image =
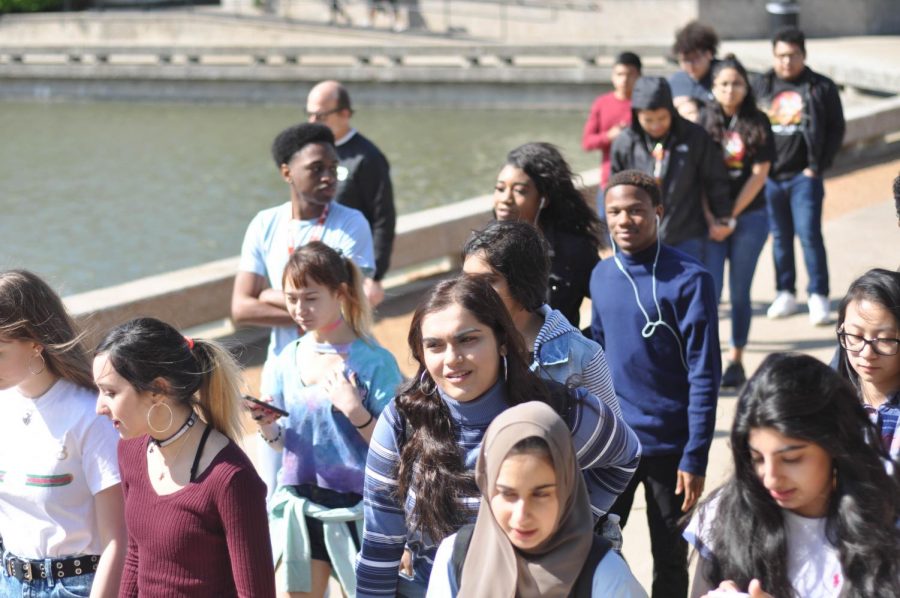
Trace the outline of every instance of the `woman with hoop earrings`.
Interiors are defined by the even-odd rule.
[[[170,325],[152,318],[139,318],[113,329],[98,347],[93,366],[94,378],[100,391],[96,411],[110,419],[121,436],[118,453],[122,477],[128,533],[128,548],[119,597],[151,596],[157,598],[193,596],[275,598],[274,572],[265,501],[266,488],[247,456],[236,443],[241,435],[240,368],[230,353],[217,343],[184,337]]]
[[[43,280],[26,270],[0,272],[0,402],[3,406],[3,416],[0,420],[0,526],[2,562],[0,597],[31,596],[38,598],[107,597],[117,596],[126,546],[122,491],[116,456],[117,436],[112,426],[94,412],[95,389],[90,370],[89,356],[78,332],[58,296]]]

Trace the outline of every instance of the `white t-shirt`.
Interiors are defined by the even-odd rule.
[[[320,241],[350,257],[366,276],[374,272],[374,253],[370,226],[360,211],[332,202],[329,206],[328,216],[322,227],[317,227],[317,219],[307,220],[292,220],[291,203],[287,203],[261,211],[250,222],[243,241],[239,266],[240,271],[252,272],[265,278],[272,289],[282,290],[282,276],[291,248],[299,247],[311,241],[318,235]],[[272,327],[268,357],[277,356],[286,345],[299,337],[296,326]]]
[[[839,596],[843,583],[843,574],[838,550],[828,542],[825,534],[826,518],[805,518],[783,509],[788,560],[787,565],[788,577],[797,594],[806,598],[835,598]],[[708,559],[716,551],[710,540],[711,530],[709,523],[715,520],[716,501],[715,499],[703,507],[703,529],[699,528],[700,524],[700,513],[695,513],[683,534],[686,540],[697,549],[701,556]]]
[[[24,559],[56,558],[86,554],[100,554],[102,549],[97,524],[94,495],[120,482],[117,458],[118,434],[109,420],[95,413],[95,393],[60,379],[39,399],[28,399],[14,388],[0,391],[0,403],[3,407],[3,416],[0,420],[0,530],[6,550]]]
[[[635,578],[624,560],[614,550],[609,550],[597,566],[592,579],[592,597],[615,598],[647,598],[647,594]],[[431,575],[429,581],[426,598],[455,598],[457,593],[452,586],[450,576],[450,562],[456,533],[442,540],[436,552]]]

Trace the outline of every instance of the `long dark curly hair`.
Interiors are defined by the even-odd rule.
[[[557,146],[544,142],[531,142],[518,147],[507,153],[506,164],[522,170],[531,180],[541,196],[547,198],[548,204],[539,212],[538,225],[544,231],[555,229],[589,238],[597,250],[604,245],[606,237],[606,227],[593,209],[589,206],[581,192],[577,189],[573,180],[574,174]]]
[[[740,397],[731,434],[734,475],[715,495],[715,517],[709,521],[712,558],[704,559],[703,574],[714,587],[728,578],[745,588],[753,578],[759,579],[764,590],[780,598],[799,597],[787,574],[787,542],[783,511],[768,494],[755,470],[749,447],[749,436],[752,429],[771,428],[785,436],[815,443],[831,455],[835,484],[827,507],[825,532],[828,542],[837,549],[844,577],[842,596],[849,598],[900,597],[900,533],[896,526],[900,511],[900,475],[886,472],[888,456],[872,432],[870,422],[849,384],[830,368],[808,355],[777,353],[769,356],[749,381]]]
[[[564,388],[551,390],[529,368],[524,343],[501,299],[483,276],[462,276],[436,284],[414,312],[408,337],[408,344],[412,355],[419,365],[416,375],[400,388],[395,403],[406,431],[397,472],[398,487],[397,497],[402,502],[411,487],[416,491],[416,501],[412,516],[412,526],[437,541],[455,532],[467,519],[467,514],[460,507],[460,498],[478,496],[472,471],[466,470],[455,435],[456,425],[445,402],[441,398],[425,366],[422,326],[425,317],[454,305],[462,307],[493,332],[498,348],[505,349],[507,358],[506,394],[509,405],[536,400],[547,402],[561,414],[565,412],[568,396]]]
[[[729,54],[714,64],[711,75],[713,83],[721,71],[725,69],[735,69],[743,80],[747,90],[746,95],[736,114],[737,118],[734,130],[739,134],[744,143],[747,154],[747,158],[751,158],[765,142],[767,132],[763,123],[765,119],[757,105],[748,74],[741,62],[733,54]],[[727,128],[726,117],[720,108],[718,103],[713,103],[702,111],[700,123],[707,131],[716,143],[721,144]]]

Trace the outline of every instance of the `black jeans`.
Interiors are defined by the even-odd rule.
[[[643,482],[647,506],[647,514],[653,560],[652,598],[686,598],[688,592],[687,543],[682,537],[682,527],[679,522],[683,514],[681,510],[684,494],[675,495],[678,465],[681,458],[681,455],[643,456],[636,472],[628,486],[609,511],[620,516],[622,528],[626,525],[638,484]]]

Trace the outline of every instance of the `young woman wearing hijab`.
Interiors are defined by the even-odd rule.
[[[428,590],[428,598],[456,598],[484,596],[518,598],[560,596],[630,598],[647,597],[621,557],[611,549],[608,542],[592,534],[589,501],[582,477],[579,473],[569,432],[561,418],[546,403],[528,402],[508,409],[494,420],[485,434],[476,465],[476,480],[481,493],[481,505],[476,523],[445,539],[437,551]]]

